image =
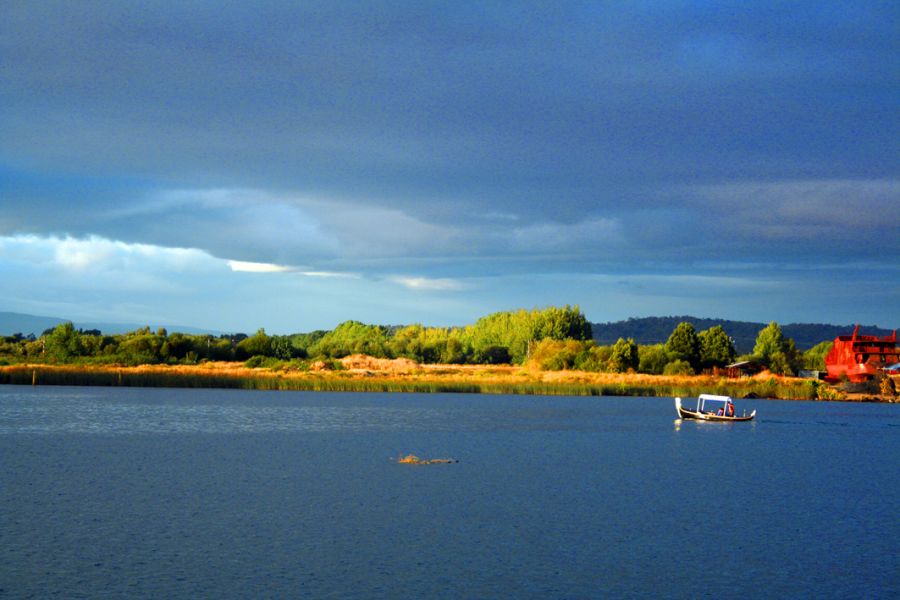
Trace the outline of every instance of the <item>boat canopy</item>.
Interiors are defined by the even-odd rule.
[[[704,407],[706,402],[720,402],[726,404],[733,404],[733,398],[726,396],[707,394],[700,394],[698,397],[697,412],[704,412]]]
[[[729,402],[733,402],[732,398],[728,396],[715,395],[709,394],[700,394],[699,399],[709,401]]]

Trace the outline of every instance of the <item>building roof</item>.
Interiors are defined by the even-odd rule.
[[[752,367],[758,367],[763,365],[757,361],[753,361],[748,360],[744,361],[741,361],[726,365],[726,368],[731,368]]]

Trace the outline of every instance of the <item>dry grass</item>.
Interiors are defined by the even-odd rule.
[[[346,370],[353,371],[364,371],[390,373],[410,373],[420,368],[419,364],[412,360],[404,358],[392,359],[382,359],[360,354],[355,354],[340,359],[340,362]]]
[[[810,399],[816,396],[815,386],[810,382],[793,378],[776,377],[769,374],[737,380],[711,376],[663,376],[629,373],[622,374],[575,371],[542,371],[527,367],[487,365],[420,365],[408,359],[387,360],[354,354],[341,360],[344,370],[303,371],[249,368],[238,362],[208,362],[197,365],[146,365],[134,367],[20,365],[0,367],[0,383],[51,385],[82,385],[160,387],[188,387],[340,391],[407,392],[464,392],[509,394],[675,396],[693,397],[701,393],[718,393],[739,397],[750,395],[769,398]]]

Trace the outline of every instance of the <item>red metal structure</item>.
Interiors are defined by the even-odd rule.
[[[827,372],[826,381],[838,382],[843,374],[852,382],[864,382],[874,377],[878,369],[894,363],[898,362],[897,333],[895,329],[891,336],[882,337],[859,334],[859,324],[850,336],[839,336],[835,338],[833,347],[826,357],[825,361]]]

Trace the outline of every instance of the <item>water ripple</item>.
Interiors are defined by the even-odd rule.
[[[445,414],[441,410],[383,407],[263,406],[257,405],[219,406],[203,404],[183,405],[156,405],[83,401],[61,407],[56,403],[34,403],[6,406],[0,415],[0,434],[21,433],[49,434],[54,433],[128,434],[141,433],[249,433],[302,431],[314,432],[393,431],[425,425],[442,430],[451,429]]]

